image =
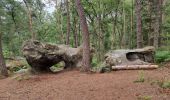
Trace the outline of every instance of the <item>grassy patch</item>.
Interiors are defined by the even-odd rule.
[[[138,100],[152,100],[152,97],[150,96],[140,96],[139,95]]]
[[[153,85],[157,85],[162,88],[165,89],[170,89],[170,80],[156,80],[154,81],[153,81],[149,84]]]
[[[135,83],[141,83],[145,82],[144,72],[142,71],[140,71],[139,74],[138,78],[136,78],[138,79],[133,82]]]
[[[170,81],[169,80],[167,81],[159,81],[158,84],[161,88],[168,89],[166,88],[170,89]]]

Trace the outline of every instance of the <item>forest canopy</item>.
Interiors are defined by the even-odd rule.
[[[89,29],[90,37],[90,43],[97,51],[95,55],[97,61],[101,61],[103,56],[108,50],[115,49],[130,49],[140,47],[151,46],[155,46],[158,50],[162,50],[166,51],[170,49],[170,12],[170,1],[166,0],[81,0]],[[65,44],[69,45],[73,47],[79,47],[82,43],[82,34],[80,24],[80,20],[76,9],[75,0],[0,0],[0,32],[2,36],[3,46],[3,52],[5,57],[22,56],[21,48],[24,41],[32,38],[44,42],[48,42],[60,44]]]

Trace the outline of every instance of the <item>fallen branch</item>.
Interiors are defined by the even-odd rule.
[[[149,69],[147,70],[152,69],[156,69],[160,66],[156,65],[119,65],[115,66],[112,66],[112,69],[115,70],[132,70],[145,69]]]

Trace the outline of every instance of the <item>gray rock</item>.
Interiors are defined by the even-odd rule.
[[[70,68],[81,67],[82,55],[83,50],[82,47],[74,48],[72,48],[66,45],[51,44],[47,43],[42,43],[38,41],[34,40],[35,41],[29,40],[23,44],[23,49],[22,47],[23,53],[28,63],[32,68],[33,72],[45,72],[50,71],[51,73],[50,67],[62,61],[64,61],[65,64],[64,69],[66,68]],[[93,50],[90,51],[93,52]]]
[[[106,68],[111,70],[112,65],[113,66],[122,65],[145,65],[149,64],[154,63],[154,57],[155,51],[154,47],[150,46],[140,49],[126,50],[123,49],[119,50],[115,50],[109,51],[109,52],[105,54],[105,59],[102,65],[101,66],[101,71],[105,69],[106,69]]]

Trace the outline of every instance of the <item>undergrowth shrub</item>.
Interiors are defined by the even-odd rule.
[[[134,83],[141,83],[145,82],[144,71],[139,71],[139,75],[137,79],[137,80],[134,81]]]
[[[138,100],[152,100],[152,97],[150,96],[140,96],[139,95]]]
[[[152,85],[157,85],[161,88],[166,89],[170,89],[170,80],[160,79],[162,80],[155,80],[150,83]]]
[[[97,67],[97,66],[99,62],[98,62],[96,57],[93,57],[91,65],[93,66],[91,67]]]
[[[160,87],[166,89],[166,88],[170,89],[170,81],[159,81],[158,84]]]
[[[155,59],[157,63],[161,63],[167,61],[169,61],[170,59],[170,51],[156,51],[155,58]]]

